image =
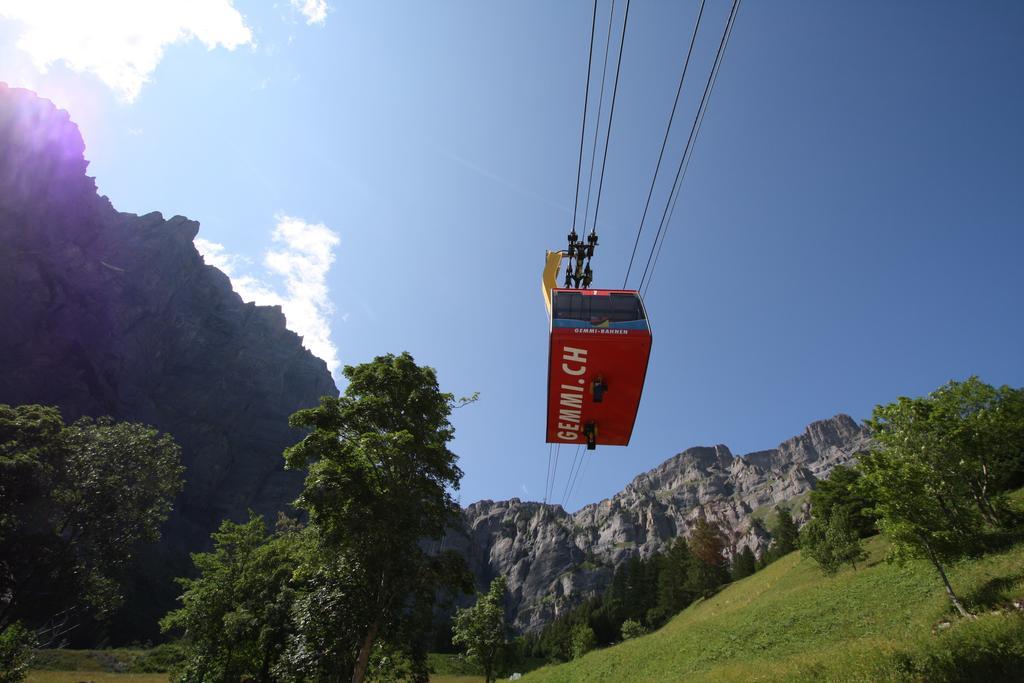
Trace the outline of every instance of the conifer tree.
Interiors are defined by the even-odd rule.
[[[755,573],[757,569],[755,556],[749,545],[734,556],[732,568],[732,580],[739,580]]]
[[[660,574],[658,578],[658,593],[655,618],[649,619],[649,625],[654,626],[655,622],[660,623],[683,609],[692,602],[695,597],[693,591],[689,588],[687,578],[695,561],[686,539],[678,536],[665,553]]]
[[[775,509],[777,517],[776,523],[772,528],[773,541],[769,549],[769,561],[773,561],[790,553],[798,548],[799,530],[793,519],[789,508],[784,505],[777,505]]]
[[[707,596],[712,594],[728,580],[727,560],[724,555],[726,542],[719,527],[702,516],[697,520],[689,540],[689,549],[696,561],[692,562],[688,575],[687,588],[696,596],[700,595]]]
[[[826,522],[830,521],[834,507],[843,508],[847,515],[851,525],[861,538],[876,534],[875,517],[871,510],[875,503],[866,494],[862,485],[860,472],[853,468],[840,465],[832,469],[827,479],[819,480],[810,495],[812,515]]]

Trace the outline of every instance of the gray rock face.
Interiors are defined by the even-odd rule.
[[[867,431],[845,414],[828,419],[810,424],[803,434],[787,440],[774,449],[736,457],[723,445],[691,448],[667,460],[657,468],[638,476],[617,495],[569,514],[559,506],[519,501],[480,501],[464,509],[467,535],[450,534],[444,546],[464,553],[480,587],[499,574],[507,576],[513,624],[518,631],[535,630],[610,583],[615,567],[635,554],[646,558],[678,535],[686,536],[701,513],[722,527],[730,543],[730,555],[749,545],[757,554],[765,550],[771,538],[755,523],[752,513],[807,492],[836,465],[847,463],[870,443]]]
[[[186,551],[200,549],[223,518],[244,519],[248,508],[269,515],[286,508],[299,492],[303,474],[283,471],[282,450],[302,436],[286,425],[289,414],[338,392],[324,362],[303,349],[299,337],[287,329],[280,308],[244,304],[222,272],[205,264],[192,243],[200,224],[179,216],[166,220],[157,212],[141,216],[117,212],[86,175],[83,140],[67,114],[32,93],[0,85],[0,321],[0,404],[38,403],[58,405],[68,421],[82,415],[105,415],[151,424],[171,434],[182,447],[187,484],[164,531],[163,548],[187,564]]]

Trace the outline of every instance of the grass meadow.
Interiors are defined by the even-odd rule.
[[[577,661],[540,668],[523,678],[528,683],[623,681],[755,681],[1006,680],[1001,669],[994,672],[984,669],[987,655],[1024,667],[1024,616],[1018,611],[1002,611],[1014,601],[1024,598],[1024,545],[953,565],[949,576],[963,598],[983,616],[973,623],[953,619],[946,594],[932,566],[918,561],[901,568],[884,561],[888,543],[879,536],[867,542],[870,558],[857,569],[847,568],[834,577],[824,576],[813,562],[794,552],[750,577],[730,585],[710,599],[696,602],[655,633],[587,654]],[[1024,668],[1012,670],[1024,677]]]

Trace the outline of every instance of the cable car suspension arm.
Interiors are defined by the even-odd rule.
[[[574,228],[568,235],[568,248],[566,252],[567,265],[565,273],[565,288],[589,288],[593,279],[593,273],[590,263],[599,240],[595,231],[586,236],[586,240],[580,239]]]

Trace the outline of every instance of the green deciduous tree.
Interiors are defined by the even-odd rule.
[[[328,652],[352,652],[352,681],[363,681],[376,642],[407,650],[411,647],[413,622],[430,616],[428,607],[440,585],[460,581],[464,577],[448,575],[451,562],[427,554],[421,541],[440,538],[448,527],[459,522],[459,509],[450,492],[458,486],[462,473],[447,445],[455,434],[448,417],[456,402],[452,395],[440,391],[433,368],[418,366],[409,354],[379,356],[371,363],[343,368],[348,384],[342,397],[324,397],[317,408],[299,411],[289,420],[292,426],[310,430],[307,436],[284,453],[288,468],[309,468],[298,505],[309,512],[311,524],[316,525],[322,550],[346,563],[346,583],[334,596],[352,616],[351,623],[359,635],[353,643],[349,633],[337,633],[335,643],[323,643]],[[425,651],[410,654],[425,675]],[[335,637],[327,632],[315,634],[316,638]]]
[[[635,620],[629,619],[624,621],[621,627],[621,636],[623,640],[632,639],[646,634],[646,630],[642,624]]]
[[[83,418],[66,427],[56,408],[33,405],[13,407],[0,404],[0,595],[6,596],[0,605],[0,627],[18,618],[33,628],[49,627],[51,637],[60,638],[60,623],[72,627],[83,610],[102,618],[120,604],[122,572],[138,543],[159,539],[159,529],[182,485],[178,447],[170,437],[142,424]]]
[[[185,664],[176,679],[184,683],[213,680],[224,681],[251,680],[266,683],[275,679],[272,669],[277,665],[292,629],[292,607],[298,584],[295,574],[306,556],[310,533],[302,531],[295,523],[283,520],[275,534],[268,535],[262,518],[250,512],[250,520],[243,525],[225,521],[213,536],[214,548],[211,552],[192,554],[199,575],[196,579],[178,579],[184,589],[181,608],[168,614],[161,622],[162,630],[181,632],[186,653]]]
[[[288,467],[309,469],[298,505],[310,513],[305,527],[283,517],[274,533],[268,535],[261,519],[253,516],[246,525],[226,522],[214,536],[214,551],[193,556],[200,577],[184,580],[183,607],[164,618],[163,628],[183,631],[189,658],[179,680],[331,681],[394,680],[427,681],[426,654],[433,609],[444,588],[470,588],[463,560],[452,552],[428,554],[425,541],[437,540],[460,516],[450,492],[462,476],[447,445],[454,433],[447,417],[457,401],[439,390],[433,369],[417,366],[409,354],[377,357],[372,363],[343,369],[349,383],[341,398],[324,397],[318,407],[293,414],[290,424],[308,430],[304,439],[284,452]]]
[[[32,659],[32,649],[36,644],[34,634],[19,623],[14,623],[0,630],[0,683],[21,683],[25,678]]]
[[[579,658],[596,647],[596,636],[592,628],[587,623],[581,623],[574,626],[571,631],[571,655],[573,659]]]
[[[500,576],[493,580],[487,593],[478,595],[475,606],[458,610],[454,619],[452,642],[463,649],[470,660],[474,661],[483,669],[487,683],[495,680],[496,668],[507,643],[505,607],[506,579]]]
[[[858,461],[866,493],[874,499],[881,529],[893,539],[893,558],[921,557],[932,562],[954,607],[963,615],[967,615],[944,570],[947,562],[981,549],[987,529],[1006,525],[1010,518],[1000,495],[1014,480],[1024,451],[1024,400],[1021,390],[1004,387],[996,389],[973,377],[963,382],[952,382],[921,398],[900,397],[896,402],[876,407],[869,423],[877,446]]]

